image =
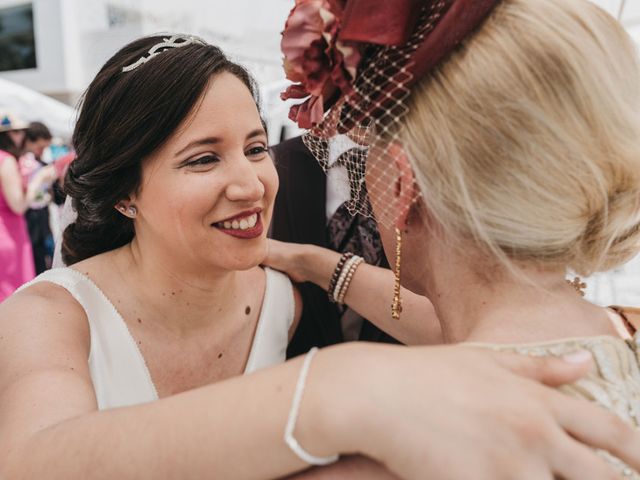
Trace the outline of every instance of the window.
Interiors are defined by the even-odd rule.
[[[0,71],[18,70],[36,68],[36,54],[32,4],[27,4],[13,7],[0,9]]]

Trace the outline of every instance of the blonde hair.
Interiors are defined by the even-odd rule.
[[[440,225],[457,237],[474,239],[504,260],[530,260],[563,265],[583,274],[610,269],[630,259],[639,251],[640,233],[640,67],[633,42],[614,18],[586,0],[504,0],[476,33],[441,66],[413,89],[409,111],[399,132],[415,172],[417,182],[428,210]]]

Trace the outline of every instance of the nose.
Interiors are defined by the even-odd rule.
[[[250,161],[243,155],[230,165],[231,174],[231,178],[226,190],[226,197],[231,201],[257,202],[263,198],[265,192],[265,188],[257,172],[258,165]]]

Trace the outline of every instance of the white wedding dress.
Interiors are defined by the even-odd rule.
[[[50,282],[65,288],[85,310],[90,327],[90,353],[88,359],[90,373],[99,409],[105,409],[138,404],[158,400],[158,395],[145,361],[125,322],[113,304],[91,279],[74,268],[52,268],[20,288],[22,289],[39,282]],[[289,330],[293,322],[295,309],[292,284],[287,276],[279,272],[266,268],[266,285],[262,307],[249,356],[244,373],[248,373],[285,361]]]

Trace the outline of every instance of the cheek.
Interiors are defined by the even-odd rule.
[[[279,188],[279,178],[274,163],[270,160],[265,160],[264,165],[259,173],[259,177],[265,188],[265,198],[268,203],[269,210],[273,206],[274,200]]]
[[[140,198],[140,207],[144,211],[149,223],[153,223],[160,230],[166,231],[168,235],[173,235],[182,229],[175,228],[181,225],[185,227],[192,224],[194,219],[201,220],[213,207],[219,197],[221,186],[213,180],[211,175],[205,174],[188,174],[176,171],[166,175],[158,173],[145,182]]]

